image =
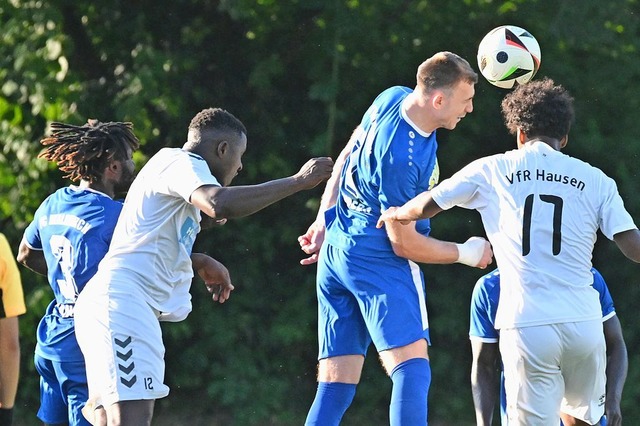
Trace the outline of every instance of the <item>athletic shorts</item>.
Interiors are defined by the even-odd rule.
[[[596,424],[604,414],[605,389],[606,348],[601,318],[596,320],[507,329],[502,329],[499,343],[504,369],[509,425],[525,425],[530,426],[559,424],[559,413],[563,412],[591,424]]]
[[[90,426],[89,422],[84,418],[81,411],[88,398],[87,382],[84,362],[64,362],[48,360],[35,353],[34,360],[35,367],[40,375],[40,407],[37,414],[38,418],[45,424],[68,424],[72,426]]]
[[[318,262],[317,277],[319,359],[344,355],[366,355],[369,345],[373,342],[378,352],[407,345],[422,339],[429,341],[429,335],[423,275],[418,265],[406,259],[398,257],[381,258],[363,257],[347,254],[325,242],[322,247]]]
[[[107,407],[115,402],[134,400],[154,400],[167,396],[170,390],[164,383],[164,347],[158,317],[159,313],[147,304],[141,292],[132,285],[112,285],[114,281],[107,283],[93,280],[116,279],[106,273],[94,276],[80,294],[75,306],[76,337],[85,358],[90,402],[88,410],[101,406]],[[126,289],[128,291],[118,291],[113,288]]]

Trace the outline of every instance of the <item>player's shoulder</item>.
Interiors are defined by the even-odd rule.
[[[479,278],[476,282],[473,291],[473,298],[494,298],[496,294],[499,295],[500,287],[500,273],[498,269],[496,269]]]
[[[593,179],[598,179],[604,181],[608,181],[613,182],[613,179],[607,175],[604,171],[586,161],[568,154],[562,153],[558,153],[564,158],[567,168],[573,171],[579,170],[586,175],[591,177]]]
[[[410,93],[412,92],[412,89],[404,86],[393,86],[386,89],[379,94],[374,101],[374,105],[376,105],[379,107],[386,105],[391,105],[396,104],[403,99]]]
[[[593,276],[593,281],[592,285],[594,289],[601,293],[602,293],[609,290],[608,289],[606,282],[601,274],[597,269],[593,268],[591,268],[591,272]]]

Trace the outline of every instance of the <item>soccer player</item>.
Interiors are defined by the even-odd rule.
[[[0,233],[0,426],[11,426],[13,418],[13,413],[19,378],[20,363],[19,324],[18,316],[26,313],[21,277],[11,248],[4,234]]]
[[[202,253],[192,253],[193,242],[201,228],[201,214],[210,217],[212,222],[249,215],[301,190],[313,188],[330,176],[333,161],[326,157],[309,160],[295,175],[256,185],[228,186],[243,168],[242,157],[247,147],[247,130],[235,116],[220,108],[209,108],[198,113],[190,123],[186,142],[182,148],[164,148],[152,157],[142,169],[132,184],[116,226],[110,247],[97,272],[80,295],[76,304],[76,334],[87,364],[90,402],[84,411],[87,416],[96,418],[98,424],[143,426],[151,423],[155,399],[168,395],[169,389],[164,383],[164,349],[159,321],[181,321],[191,310],[190,287],[195,270],[213,295],[213,301],[225,302],[234,288],[226,268],[214,259]]]
[[[140,146],[130,123],[115,122],[103,123],[90,119],[87,124],[81,126],[59,123],[52,123],[52,134],[40,141],[46,148],[39,156],[58,163],[58,167],[74,184],[57,190],[42,202],[25,232],[19,248],[18,261],[34,271],[47,276],[54,296],[37,328],[37,342],[34,360],[36,369],[40,375],[40,405],[38,416],[43,423],[49,425],[89,425],[81,411],[88,397],[88,390],[84,359],[75,336],[74,310],[76,299],[96,270],[110,244],[117,219],[122,209],[122,200],[115,200],[116,194],[128,189],[134,177],[134,165],[131,154]]]
[[[518,149],[476,160],[430,191],[425,192],[398,208],[390,208],[381,215],[378,226],[396,221],[403,223],[433,216],[456,205],[480,212],[486,233],[492,244],[501,276],[501,293],[495,323],[500,332],[499,345],[504,368],[509,425],[551,425],[558,423],[562,397],[572,395],[562,409],[567,414],[590,424],[596,424],[604,413],[606,349],[597,291],[592,288],[591,260],[598,229],[609,239],[613,239],[624,255],[636,262],[640,262],[640,232],[625,208],[614,181],[597,168],[560,152],[568,141],[568,134],[574,119],[573,99],[566,90],[549,79],[542,79],[519,86],[504,97],[501,106],[507,127],[516,137]]]
[[[491,426],[497,393],[496,389],[500,381],[500,403],[502,425],[507,425],[503,376],[498,380],[502,370],[498,347],[499,331],[495,329],[495,318],[500,292],[500,273],[497,269],[480,278],[475,285],[472,295],[470,314],[470,338],[473,355],[471,373],[471,383],[477,422],[478,426]],[[621,398],[628,367],[627,351],[619,320],[616,314],[612,298],[603,277],[596,269],[592,267],[593,282],[592,287],[598,291],[607,351],[605,417],[597,424],[601,426],[610,425],[620,425],[622,420],[620,406]],[[586,424],[579,420],[561,413],[565,425]]]
[[[301,261],[305,265],[318,261],[317,286],[319,325],[318,386],[316,396],[307,417],[307,425],[337,425],[353,399],[368,347],[373,341],[383,365],[393,384],[389,413],[391,425],[425,425],[427,421],[427,397],[431,375],[427,349],[429,330],[425,299],[424,277],[416,262],[435,263],[460,263],[483,268],[493,259],[488,241],[475,237],[462,244],[437,240],[429,236],[431,223],[427,220],[408,227],[390,227],[385,231],[375,227],[381,210],[406,201],[437,183],[438,176],[436,128],[454,129],[459,121],[472,111],[474,91],[477,75],[465,60],[451,52],[440,52],[423,62],[417,71],[415,88],[396,86],[382,92],[369,108],[336,162],[333,174],[324,191],[317,219],[299,240],[302,251],[312,256]]]

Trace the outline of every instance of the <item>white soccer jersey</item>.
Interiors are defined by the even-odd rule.
[[[193,275],[190,257],[195,238],[200,229],[200,210],[189,202],[192,192],[203,185],[220,185],[210,171],[206,162],[201,157],[178,148],[164,148],[151,158],[137,176],[127,195],[122,212],[117,223],[108,253],[100,264],[98,275],[117,277],[111,280],[111,285],[122,283],[140,286],[149,304],[164,315],[161,319],[178,321],[185,318],[191,309],[191,298],[189,290]]]
[[[433,200],[443,209],[459,206],[479,211],[501,273],[501,294],[496,320],[496,328],[509,328],[566,322],[584,321],[601,318],[598,294],[592,287],[591,260],[598,229],[609,239],[619,232],[637,228],[625,208],[614,181],[597,168],[555,150],[545,143],[539,141],[527,144],[524,148],[476,160],[432,190]]]

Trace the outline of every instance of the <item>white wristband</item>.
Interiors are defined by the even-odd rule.
[[[474,267],[478,265],[482,259],[484,251],[486,240],[480,237],[473,237],[462,244],[456,244],[458,251],[458,258],[455,263],[460,263]]]

